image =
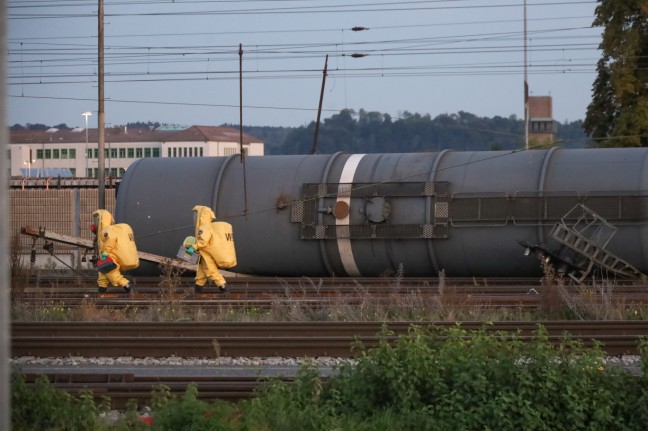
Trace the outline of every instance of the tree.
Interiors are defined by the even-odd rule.
[[[50,127],[40,123],[33,124],[31,123],[26,123],[26,128],[29,130],[45,130],[50,129],[48,128]]]
[[[593,25],[604,27],[602,42],[599,47],[603,51],[597,65],[598,74],[593,86],[593,97],[587,111],[583,127],[588,134],[597,141],[597,146],[648,146],[648,2],[644,0],[599,0]]]

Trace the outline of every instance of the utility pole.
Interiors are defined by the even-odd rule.
[[[0,159],[0,256],[3,256],[0,260],[0,295],[0,429],[5,430],[11,429],[11,398],[10,385],[11,379],[9,359],[11,355],[10,318],[10,289],[9,262],[9,227],[10,214],[8,198],[8,179],[7,170],[8,166],[6,154],[9,140],[8,125],[6,124],[7,112],[6,102],[7,94],[7,5],[5,0],[0,0],[0,151],[2,155]]]
[[[240,117],[240,123],[239,127],[240,137],[240,161],[242,165],[243,175],[244,203],[244,214],[247,221],[247,214],[248,210],[247,203],[247,191],[246,168],[246,158],[244,153],[243,138],[243,78],[242,74],[243,62],[243,53],[242,44],[239,44],[239,81]]]
[[[104,100],[104,21],[103,0],[98,0],[98,79],[98,172],[97,176],[98,186],[98,209],[105,209],[105,123]]]
[[[311,150],[311,154],[315,154],[317,150],[318,135],[319,131],[320,122],[322,106],[326,79],[327,73],[328,53],[325,59],[325,63],[323,71],[323,77],[322,81],[320,97],[319,101],[317,117],[316,126],[315,124],[314,140],[313,145]]]
[[[85,156],[86,166],[84,175],[81,176],[85,177],[91,177],[88,172],[88,162],[89,158],[88,149],[88,117],[92,115],[91,111],[87,111],[81,114],[85,117]]]
[[[525,138],[525,150],[529,150],[529,97],[528,82],[527,59],[527,2],[528,1],[524,0],[524,116]]]

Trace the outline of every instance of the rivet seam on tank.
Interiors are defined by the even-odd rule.
[[[358,166],[365,154],[353,154],[347,160],[343,168],[339,181],[340,185],[338,191],[337,202],[345,202],[350,208],[351,194],[351,183],[353,183],[354,177]],[[348,235],[338,235],[337,241],[338,249],[341,261],[348,276],[359,276],[361,275],[354,258],[351,244],[351,240]],[[341,226],[345,226],[347,230],[350,224],[350,210],[344,218],[336,218],[336,228],[339,232]],[[346,238],[341,238],[341,236],[346,236]]]

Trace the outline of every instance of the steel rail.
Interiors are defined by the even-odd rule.
[[[290,303],[300,307],[315,309],[343,301],[352,306],[361,303],[379,305],[399,304],[401,298],[406,301],[412,298],[422,301],[434,301],[447,305],[467,307],[533,309],[541,306],[547,294],[558,291],[552,286],[517,284],[446,286],[420,285],[421,279],[411,284],[386,285],[379,279],[367,279],[364,284],[346,281],[326,287],[312,285],[304,286],[274,282],[269,279],[252,278],[253,282],[230,283],[230,292],[225,295],[206,289],[205,293],[193,294],[193,286],[175,286],[171,288],[163,288],[153,285],[138,285],[132,295],[126,295],[120,288],[110,288],[106,294],[97,294],[95,287],[30,287],[14,290],[12,298],[25,304],[46,305],[48,301],[70,308],[88,305],[114,308],[151,307],[167,303],[177,304],[186,307],[202,307],[208,309],[227,307],[233,309],[251,307],[261,310],[267,310],[278,305]],[[648,288],[640,285],[622,285],[611,287],[595,286],[561,290],[575,300],[586,298],[587,304],[593,305],[607,303],[630,305],[648,304]]]
[[[452,322],[391,322],[383,324],[372,322],[191,322],[172,323],[95,322],[33,322],[12,324],[12,355],[47,357],[57,356],[160,357],[178,356],[183,357],[264,357],[281,356],[285,357],[322,356],[349,357],[355,355],[352,346],[358,340],[370,349],[382,340],[393,341],[398,335],[407,333],[411,325],[430,325],[447,328],[457,324]],[[648,334],[648,321],[562,321],[558,322],[498,322],[487,324],[480,322],[462,322],[461,329],[514,332],[520,341],[530,341],[541,323],[546,329],[549,341],[557,343],[564,339],[580,339],[587,347],[598,343],[609,355],[636,354],[639,340]],[[379,335],[382,328],[390,330],[393,334]]]
[[[199,398],[203,400],[212,400],[217,399],[229,401],[236,401],[252,397],[255,391],[269,379],[253,376],[137,376],[132,373],[61,373],[51,372],[45,374],[33,373],[23,373],[27,386],[34,387],[39,376],[45,376],[56,389],[63,390],[76,395],[84,391],[90,390],[96,400],[106,396],[110,398],[112,408],[124,409],[128,404],[129,400],[136,400],[140,405],[150,403],[152,390],[158,387],[164,386],[172,396],[182,396],[190,384],[197,386]],[[295,380],[290,376],[274,376],[272,380],[290,384]],[[327,380],[324,375],[321,380]]]

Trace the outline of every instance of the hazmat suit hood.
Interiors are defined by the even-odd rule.
[[[212,209],[208,207],[199,205],[192,208],[197,214],[197,219],[195,229],[196,238],[198,236],[199,226],[209,225],[216,217],[216,216]]]
[[[97,232],[101,232],[109,226],[115,224],[114,219],[112,215],[111,215],[109,211],[102,209],[100,209],[93,212],[93,222],[95,223]]]

